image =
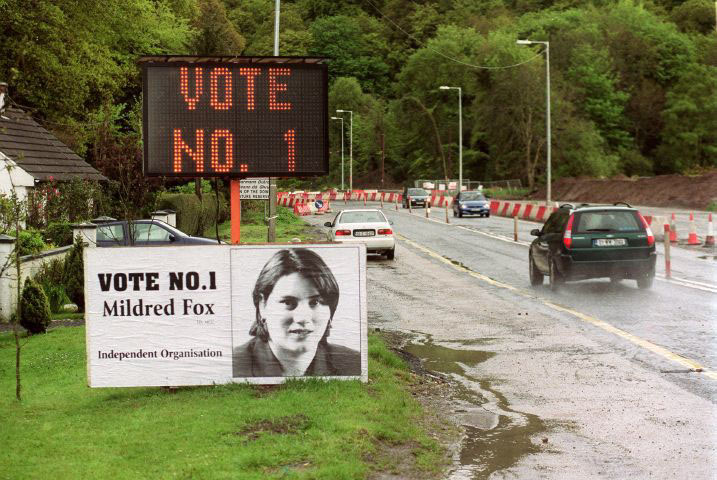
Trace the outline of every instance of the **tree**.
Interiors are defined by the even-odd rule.
[[[192,22],[198,33],[193,46],[194,51],[200,55],[240,55],[244,49],[246,42],[245,38],[240,34],[228,19],[224,6],[219,0],[198,0],[199,14]]]
[[[63,275],[63,285],[68,296],[78,307],[80,311],[84,311],[85,304],[84,289],[84,270],[83,253],[84,247],[82,239],[78,236],[74,242],[73,246],[66,258]]]
[[[28,277],[25,282],[20,300],[23,305],[20,320],[20,324],[31,334],[45,333],[51,321],[51,313],[48,299],[44,291],[32,278]]]
[[[658,160],[657,169],[658,173],[668,173],[694,171],[703,168],[717,168],[717,94],[717,67],[702,65],[695,65],[686,71],[674,87],[668,92],[662,116],[664,120],[663,142],[658,152]]]

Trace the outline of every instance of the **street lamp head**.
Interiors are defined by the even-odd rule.
[[[337,109],[336,112],[339,113],[347,113],[351,111],[345,110],[341,110]]]
[[[447,90],[452,88],[448,86],[447,86],[440,86],[439,89],[443,90]]]
[[[329,117],[333,120],[342,120],[342,118],[338,117]]]
[[[534,43],[531,40],[519,39],[517,41],[516,39],[516,44],[523,45],[530,45]]]

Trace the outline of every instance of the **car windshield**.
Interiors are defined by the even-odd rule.
[[[362,223],[381,222],[385,222],[385,219],[381,213],[377,211],[356,211],[352,212],[344,212],[340,218],[339,223]]]
[[[579,214],[577,223],[576,232],[580,233],[601,232],[627,232],[640,231],[641,227],[635,214],[631,211],[597,211],[593,212],[583,212]]]
[[[428,194],[429,193],[425,190],[420,188],[410,188],[407,193],[408,195],[413,196],[427,196]]]
[[[485,198],[481,193],[477,192],[463,192],[461,195],[461,200],[468,201],[485,201]]]

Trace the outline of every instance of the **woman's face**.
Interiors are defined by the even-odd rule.
[[[280,278],[275,285],[269,297],[260,302],[260,315],[265,319],[270,341],[273,346],[295,354],[299,354],[316,349],[317,344],[323,336],[331,317],[330,309],[312,282],[300,274],[293,273]]]

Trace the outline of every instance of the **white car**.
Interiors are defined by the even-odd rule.
[[[369,253],[385,254],[388,260],[393,260],[395,256],[395,240],[391,224],[380,210],[374,209],[352,209],[339,212],[333,222],[325,222],[325,226],[330,228],[328,235],[329,241],[345,243],[364,243]]]

